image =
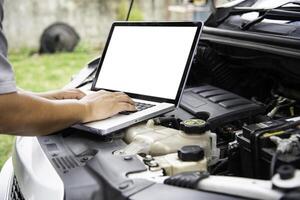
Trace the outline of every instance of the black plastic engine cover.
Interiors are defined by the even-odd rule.
[[[209,123],[212,129],[218,126],[227,124],[227,123],[242,119],[248,119],[256,115],[264,112],[264,108],[261,106],[249,100],[237,95],[222,89],[209,85],[202,86],[189,88],[184,91],[180,106],[182,109],[187,111],[193,115],[198,118],[207,120]]]

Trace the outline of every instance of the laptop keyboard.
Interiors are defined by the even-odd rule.
[[[156,105],[144,103],[139,102],[135,102],[135,105],[137,110],[135,111],[124,111],[119,113],[119,114],[128,115],[132,113],[133,113],[147,109],[152,107]]]

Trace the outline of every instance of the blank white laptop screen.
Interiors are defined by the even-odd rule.
[[[148,26],[115,26],[108,48],[99,73],[95,88],[99,88],[143,95],[175,100],[178,90],[187,62],[197,29],[197,27],[180,27]]]

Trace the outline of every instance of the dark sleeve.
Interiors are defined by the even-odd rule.
[[[0,94],[2,94],[16,92],[16,85],[13,71],[11,66],[7,58],[7,41],[3,33],[2,20],[3,22],[3,0],[0,0]]]

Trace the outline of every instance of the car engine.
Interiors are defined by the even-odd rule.
[[[175,111],[133,126],[106,137],[97,136],[74,128],[70,128],[49,136],[38,137],[38,142],[50,163],[57,172],[64,185],[64,199],[71,199],[176,199],[270,199],[299,199],[300,189],[300,80],[299,59],[294,57],[281,56],[244,48],[216,44],[206,40],[204,35],[197,52],[180,105]],[[67,87],[89,88],[98,62],[99,58],[88,64]],[[18,180],[22,180],[22,174],[17,172]]]

